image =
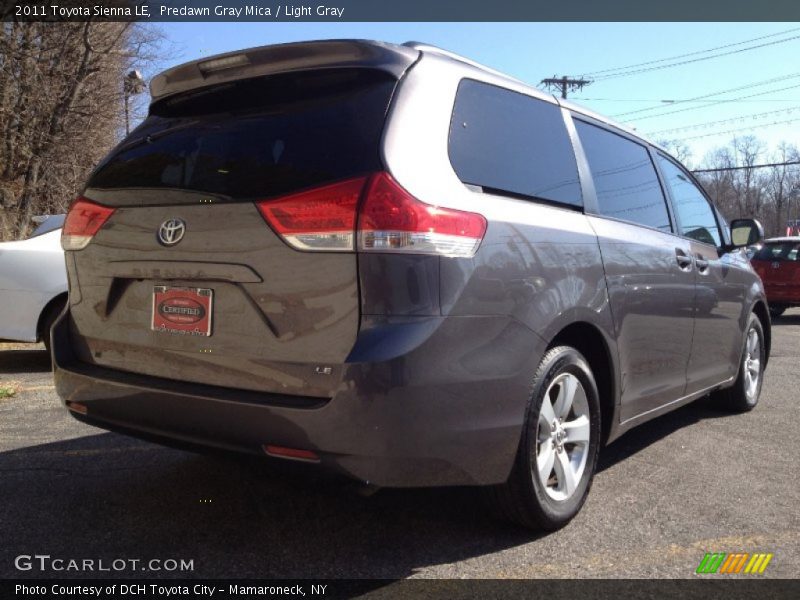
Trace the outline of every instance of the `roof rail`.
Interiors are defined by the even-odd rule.
[[[518,79],[500,71],[491,68],[455,53],[448,51],[433,45],[414,41],[407,41],[401,45],[423,52],[427,52],[444,56],[449,58],[480,69],[487,72],[519,83],[525,85],[530,85]]]

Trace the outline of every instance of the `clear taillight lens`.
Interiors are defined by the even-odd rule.
[[[74,201],[69,210],[62,229],[61,243],[63,250],[80,250],[86,247],[94,236],[113,213],[114,209],[97,204],[84,197],[80,197]]]
[[[397,252],[462,257],[473,256],[482,241],[487,225],[485,218],[480,214],[433,206],[417,200],[398,184],[388,173],[381,172],[369,176],[352,179],[302,192],[285,197],[256,203],[259,210],[269,224],[288,244],[297,249],[311,251],[353,251],[357,236],[359,252]]]

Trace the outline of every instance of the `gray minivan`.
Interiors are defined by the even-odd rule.
[[[73,203],[62,231],[70,285],[69,306],[52,330],[56,390],[75,417],[92,425],[166,443],[218,447],[320,465],[376,486],[482,485],[505,516],[525,526],[552,529],[565,525],[579,510],[587,496],[600,448],[632,427],[712,392],[731,411],[750,411],[758,401],[770,347],[770,321],[763,288],[741,248],[763,237],[758,222],[740,219],[729,228],[690,173],[665,151],[610,121],[456,55],[419,43],[400,45],[348,40],[275,45],[221,55],[175,67],[153,78],[150,114],[93,172],[80,198]]]

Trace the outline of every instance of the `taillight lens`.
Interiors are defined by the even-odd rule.
[[[476,252],[484,236],[487,224],[485,218],[480,214],[439,207],[423,203],[412,196],[387,173],[378,173],[371,178],[359,216],[358,229],[358,247],[360,251],[419,253],[459,257],[471,257]]]
[[[85,198],[81,197],[74,201],[68,212],[62,230],[61,243],[63,250],[80,250],[86,247],[97,232],[113,213],[114,209],[97,204]]]
[[[360,177],[302,192],[278,199],[258,202],[257,207],[272,228],[289,244],[296,249],[316,251],[352,251],[354,247],[354,236],[358,203],[367,178]]]
[[[355,249],[355,238],[357,234],[359,252],[399,252],[461,257],[472,257],[482,241],[487,225],[485,218],[480,214],[433,206],[417,200],[398,184],[388,173],[381,172],[371,176],[352,179],[302,192],[278,199],[258,202],[257,207],[271,227],[289,244],[296,249],[312,251],[351,251]]]

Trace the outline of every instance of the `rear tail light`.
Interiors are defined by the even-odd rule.
[[[288,244],[297,249],[312,251],[353,251],[357,239],[359,252],[395,252],[425,254],[459,257],[472,257],[477,250],[484,236],[487,224],[485,218],[480,214],[433,206],[417,200],[398,184],[388,173],[381,172],[368,177],[356,178],[277,199],[258,202],[257,207],[270,225]]]
[[[371,177],[359,217],[358,230],[359,251],[420,253],[462,257],[474,256],[486,230],[486,219],[480,214],[433,206],[419,201],[408,193],[388,173],[379,173]]]
[[[354,246],[354,235],[358,203],[367,178],[361,177],[317,188],[278,199],[258,202],[257,207],[270,225],[287,243],[296,249],[318,251],[352,251]]]
[[[61,245],[64,250],[80,250],[86,247],[97,232],[113,213],[114,209],[97,204],[80,196],[71,206],[66,217],[62,230]]]

